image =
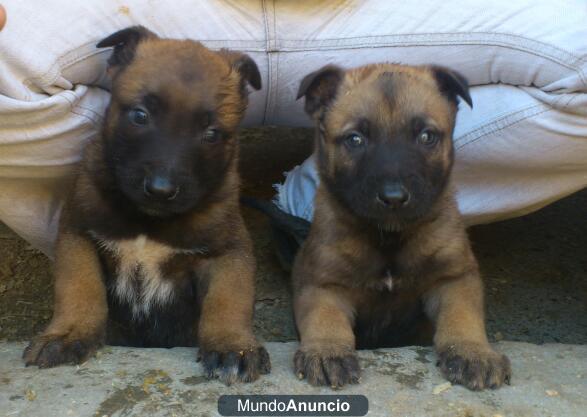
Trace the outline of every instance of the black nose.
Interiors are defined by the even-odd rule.
[[[391,208],[397,208],[406,205],[410,199],[410,195],[408,191],[401,184],[397,183],[390,183],[384,185],[377,197],[379,202]]]
[[[169,177],[165,176],[157,175],[145,177],[144,184],[144,192],[148,197],[162,199],[170,200],[174,199],[177,195],[179,191],[179,187],[174,184]]]

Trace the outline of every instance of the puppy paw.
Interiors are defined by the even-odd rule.
[[[257,380],[261,374],[269,374],[271,367],[269,355],[265,348],[261,346],[240,350],[232,350],[223,352],[212,350],[208,350],[200,348],[198,361],[201,361],[207,378],[212,379],[217,378],[228,386],[236,382],[251,382]]]
[[[451,383],[463,385],[471,390],[494,389],[498,388],[504,384],[510,384],[511,372],[511,367],[509,359],[504,355],[496,352],[489,347],[478,344],[455,344],[446,347],[437,349],[439,359],[437,364],[444,375]]]
[[[315,350],[314,349],[308,350],[301,348],[296,353],[294,357],[294,370],[299,379],[305,379],[311,384],[317,386],[329,386],[334,389],[340,388],[347,384],[357,384],[360,380],[360,368],[357,356],[352,349],[344,350],[337,349]]]
[[[50,334],[41,335],[32,340],[23,352],[23,359],[26,366],[36,365],[40,368],[48,368],[57,366],[63,364],[78,364],[84,362],[95,353],[98,348],[102,345],[101,338],[97,337],[77,337],[71,333],[66,335]]]

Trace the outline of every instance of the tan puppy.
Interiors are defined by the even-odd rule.
[[[101,136],[88,145],[72,195],[64,210],[56,251],[54,316],[46,330],[31,342],[24,354],[25,364],[45,367],[84,361],[105,342],[123,345],[165,347],[198,345],[206,374],[228,383],[254,380],[271,369],[267,353],[252,333],[255,264],[250,240],[239,210],[238,144],[235,133],[247,106],[247,83],[260,90],[261,82],[257,66],[247,55],[227,51],[213,52],[195,41],[161,39],[143,27],[132,27],[111,35],[99,43],[99,47],[115,46],[108,71],[113,76],[112,97]]]
[[[294,360],[296,374],[313,384],[337,387],[359,381],[360,371],[354,347],[383,347],[427,342],[432,335],[442,372],[450,382],[466,385],[470,389],[496,388],[509,381],[511,371],[508,359],[492,349],[487,340],[484,323],[482,280],[454,199],[450,178],[453,156],[452,137],[459,96],[471,104],[466,80],[457,73],[440,67],[413,67],[380,63],[351,70],[328,66],[306,77],[300,86],[299,97],[305,96],[305,108],[317,125],[316,145],[321,182],[315,199],[315,214],[309,235],[295,261],[293,272],[295,318],[302,342]]]

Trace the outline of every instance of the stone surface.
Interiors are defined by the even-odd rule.
[[[252,384],[238,384],[228,388],[216,381],[206,381],[201,375],[201,369],[195,361],[195,349],[182,348],[168,349],[139,349],[106,347],[94,358],[80,366],[66,366],[50,369],[24,368],[20,358],[24,343],[5,343],[0,345],[0,415],[11,416],[217,416],[217,399],[223,394],[335,394],[328,388],[319,389],[297,380],[290,369],[296,343],[268,343],[273,365],[273,372]],[[551,344],[541,346],[516,342],[500,342],[495,347],[508,355],[513,363],[513,384],[495,391],[473,392],[458,386],[447,386],[435,366],[435,355],[430,349],[419,347],[362,351],[360,355],[364,370],[362,384],[335,392],[347,394],[364,394],[369,398],[370,416],[565,416],[585,416],[587,412],[587,346]]]

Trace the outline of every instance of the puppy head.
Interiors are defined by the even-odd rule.
[[[426,215],[446,187],[453,162],[453,150],[452,137],[459,96],[472,105],[467,82],[459,73],[440,67],[417,67],[388,64],[377,64],[346,71],[336,66],[327,66],[305,77],[301,84],[298,97],[305,97],[305,110],[316,122],[318,129],[317,147],[320,175],[328,191],[357,216],[376,222],[383,227],[396,230]]]
[[[214,194],[221,186],[229,170],[234,168],[237,155],[235,132],[244,114],[247,103],[247,83],[256,89],[261,89],[260,74],[253,60],[246,55],[224,50],[214,53],[196,41],[163,39],[142,27],[131,27],[115,33],[98,43],[98,47],[114,46],[108,71],[112,78],[112,98],[106,117],[103,138],[104,158],[116,188],[140,211],[151,216],[164,217],[192,210]]]

